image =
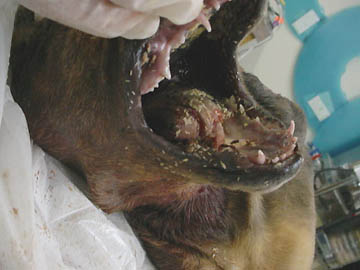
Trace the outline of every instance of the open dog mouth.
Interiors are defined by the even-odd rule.
[[[176,26],[167,21],[163,22],[157,34],[148,40],[137,41],[121,39],[105,40],[92,37],[46,20],[38,22],[34,21],[32,13],[24,10],[19,13],[16,28],[29,30],[26,39],[19,30],[13,38],[14,46],[12,50],[11,69],[21,80],[11,80],[13,96],[25,111],[33,140],[54,156],[80,167],[90,180],[99,163],[117,170],[117,178],[131,187],[134,181],[151,181],[160,185],[164,179],[173,183],[214,185],[234,190],[263,192],[273,190],[295,177],[303,161],[296,137],[302,133],[303,125],[297,116],[302,113],[293,103],[271,92],[254,76],[238,70],[235,55],[237,46],[264,16],[268,7],[267,1],[253,0],[206,0],[203,12],[195,21],[183,26]],[[99,159],[98,155],[108,151],[107,158]],[[114,205],[106,206],[99,202],[105,209],[114,209]],[[97,189],[94,183],[93,190]]]
[[[262,190],[277,186],[291,179],[299,169],[302,159],[297,146],[297,138],[294,134],[296,126],[293,120],[287,123],[281,120],[278,115],[272,115],[271,106],[257,99],[258,83],[254,86],[245,78],[252,75],[237,71],[233,55],[240,38],[233,40],[226,37],[219,37],[217,30],[221,14],[213,16],[211,26],[215,25],[213,33],[206,33],[204,27],[199,27],[199,21],[210,31],[208,18],[217,12],[226,1],[208,1],[199,19],[184,26],[175,26],[168,22],[164,23],[156,35],[146,44],[142,57],[141,88],[143,113],[150,129],[174,146],[173,151],[181,153],[190,158],[194,166],[200,166],[205,169],[220,171],[223,179],[228,178],[230,186],[240,186],[246,190]],[[262,85],[269,98],[276,101],[276,95]],[[258,6],[256,12],[263,13],[266,6]],[[205,60],[207,58],[219,60]],[[257,23],[253,21],[251,26]],[[178,51],[172,52],[179,47]],[[171,79],[170,69],[173,76]]]

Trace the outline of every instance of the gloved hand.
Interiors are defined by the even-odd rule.
[[[157,31],[159,25],[160,17],[165,17],[176,24],[184,24],[189,22],[196,18],[199,14],[203,4],[203,0],[112,0],[112,3],[108,0],[17,0],[24,6],[32,10],[38,14],[56,21],[63,24],[94,35],[102,37],[111,38],[119,36],[130,39],[141,39],[149,37]]]

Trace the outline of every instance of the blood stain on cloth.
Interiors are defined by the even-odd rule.
[[[5,180],[7,180],[9,177],[9,171],[7,168],[1,175],[1,177]]]
[[[16,217],[17,216],[19,212],[17,208],[12,208],[13,213]]]

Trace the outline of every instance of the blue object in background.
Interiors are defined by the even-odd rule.
[[[360,98],[349,102],[341,88],[341,77],[345,71],[347,63],[360,54],[360,6],[340,12],[329,18],[323,19],[304,40],[304,46],[300,54],[295,68],[294,81],[294,85],[295,99],[305,111],[310,125],[315,133],[314,144],[324,153],[328,152],[331,156],[335,156],[354,147],[360,145]],[[330,115],[320,121],[308,103],[315,97],[323,108],[322,115]]]
[[[348,104],[347,98],[341,88],[341,77],[345,71],[347,64],[354,58],[360,55],[360,7],[346,10],[335,15],[322,24],[307,40],[302,50],[299,55],[295,68],[294,79],[294,85],[295,99],[305,110],[311,127],[316,130],[320,127],[321,123],[314,114],[308,103],[315,96],[328,93],[330,100],[326,100],[323,95],[322,99],[324,103],[328,108],[330,112]]]
[[[293,33],[295,35],[301,40],[305,40],[312,32],[312,31],[316,29],[317,25],[314,25],[304,32],[299,35],[292,24],[311,10],[313,10],[321,21],[317,24],[321,24],[326,17],[322,8],[317,0],[290,0],[286,1],[286,5],[284,6],[285,12],[285,19],[289,27]]]
[[[346,105],[339,108],[332,116],[325,120],[321,127],[316,130],[316,135],[313,142],[323,153],[328,153],[332,156],[335,156],[349,150],[357,147],[360,143],[360,98],[351,101]]]

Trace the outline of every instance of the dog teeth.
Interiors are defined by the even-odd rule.
[[[288,129],[288,133],[292,136],[294,135],[295,127],[295,122],[292,120],[291,119],[290,125]]]
[[[181,44],[185,43],[186,39],[184,34],[181,38],[180,43]]]
[[[260,118],[258,116],[254,119],[259,123],[261,123]]]
[[[163,75],[166,79],[170,80],[171,79],[171,75],[169,66],[167,65],[165,69],[164,75]]]
[[[293,137],[292,140],[293,143],[296,144],[298,140],[298,137]]]
[[[261,165],[265,164],[266,160],[266,157],[262,150],[258,150],[257,154],[253,156],[253,155],[248,156],[248,158],[252,163],[256,164]]]
[[[296,147],[296,144],[292,144],[288,151],[285,153],[281,154],[281,155],[276,157],[271,160],[272,163],[275,164],[279,162],[280,160],[283,161],[287,158],[291,156]],[[296,140],[298,139],[295,136]]]
[[[198,16],[197,19],[197,21],[203,25],[207,31],[207,32],[211,32],[212,28],[211,30],[211,25],[208,19],[204,14],[202,11]]]
[[[245,113],[245,109],[241,103],[239,106],[240,113],[243,114]]]
[[[265,163],[266,159],[266,157],[264,153],[262,152],[264,151],[258,150],[257,159],[256,158],[257,163],[263,165]]]

